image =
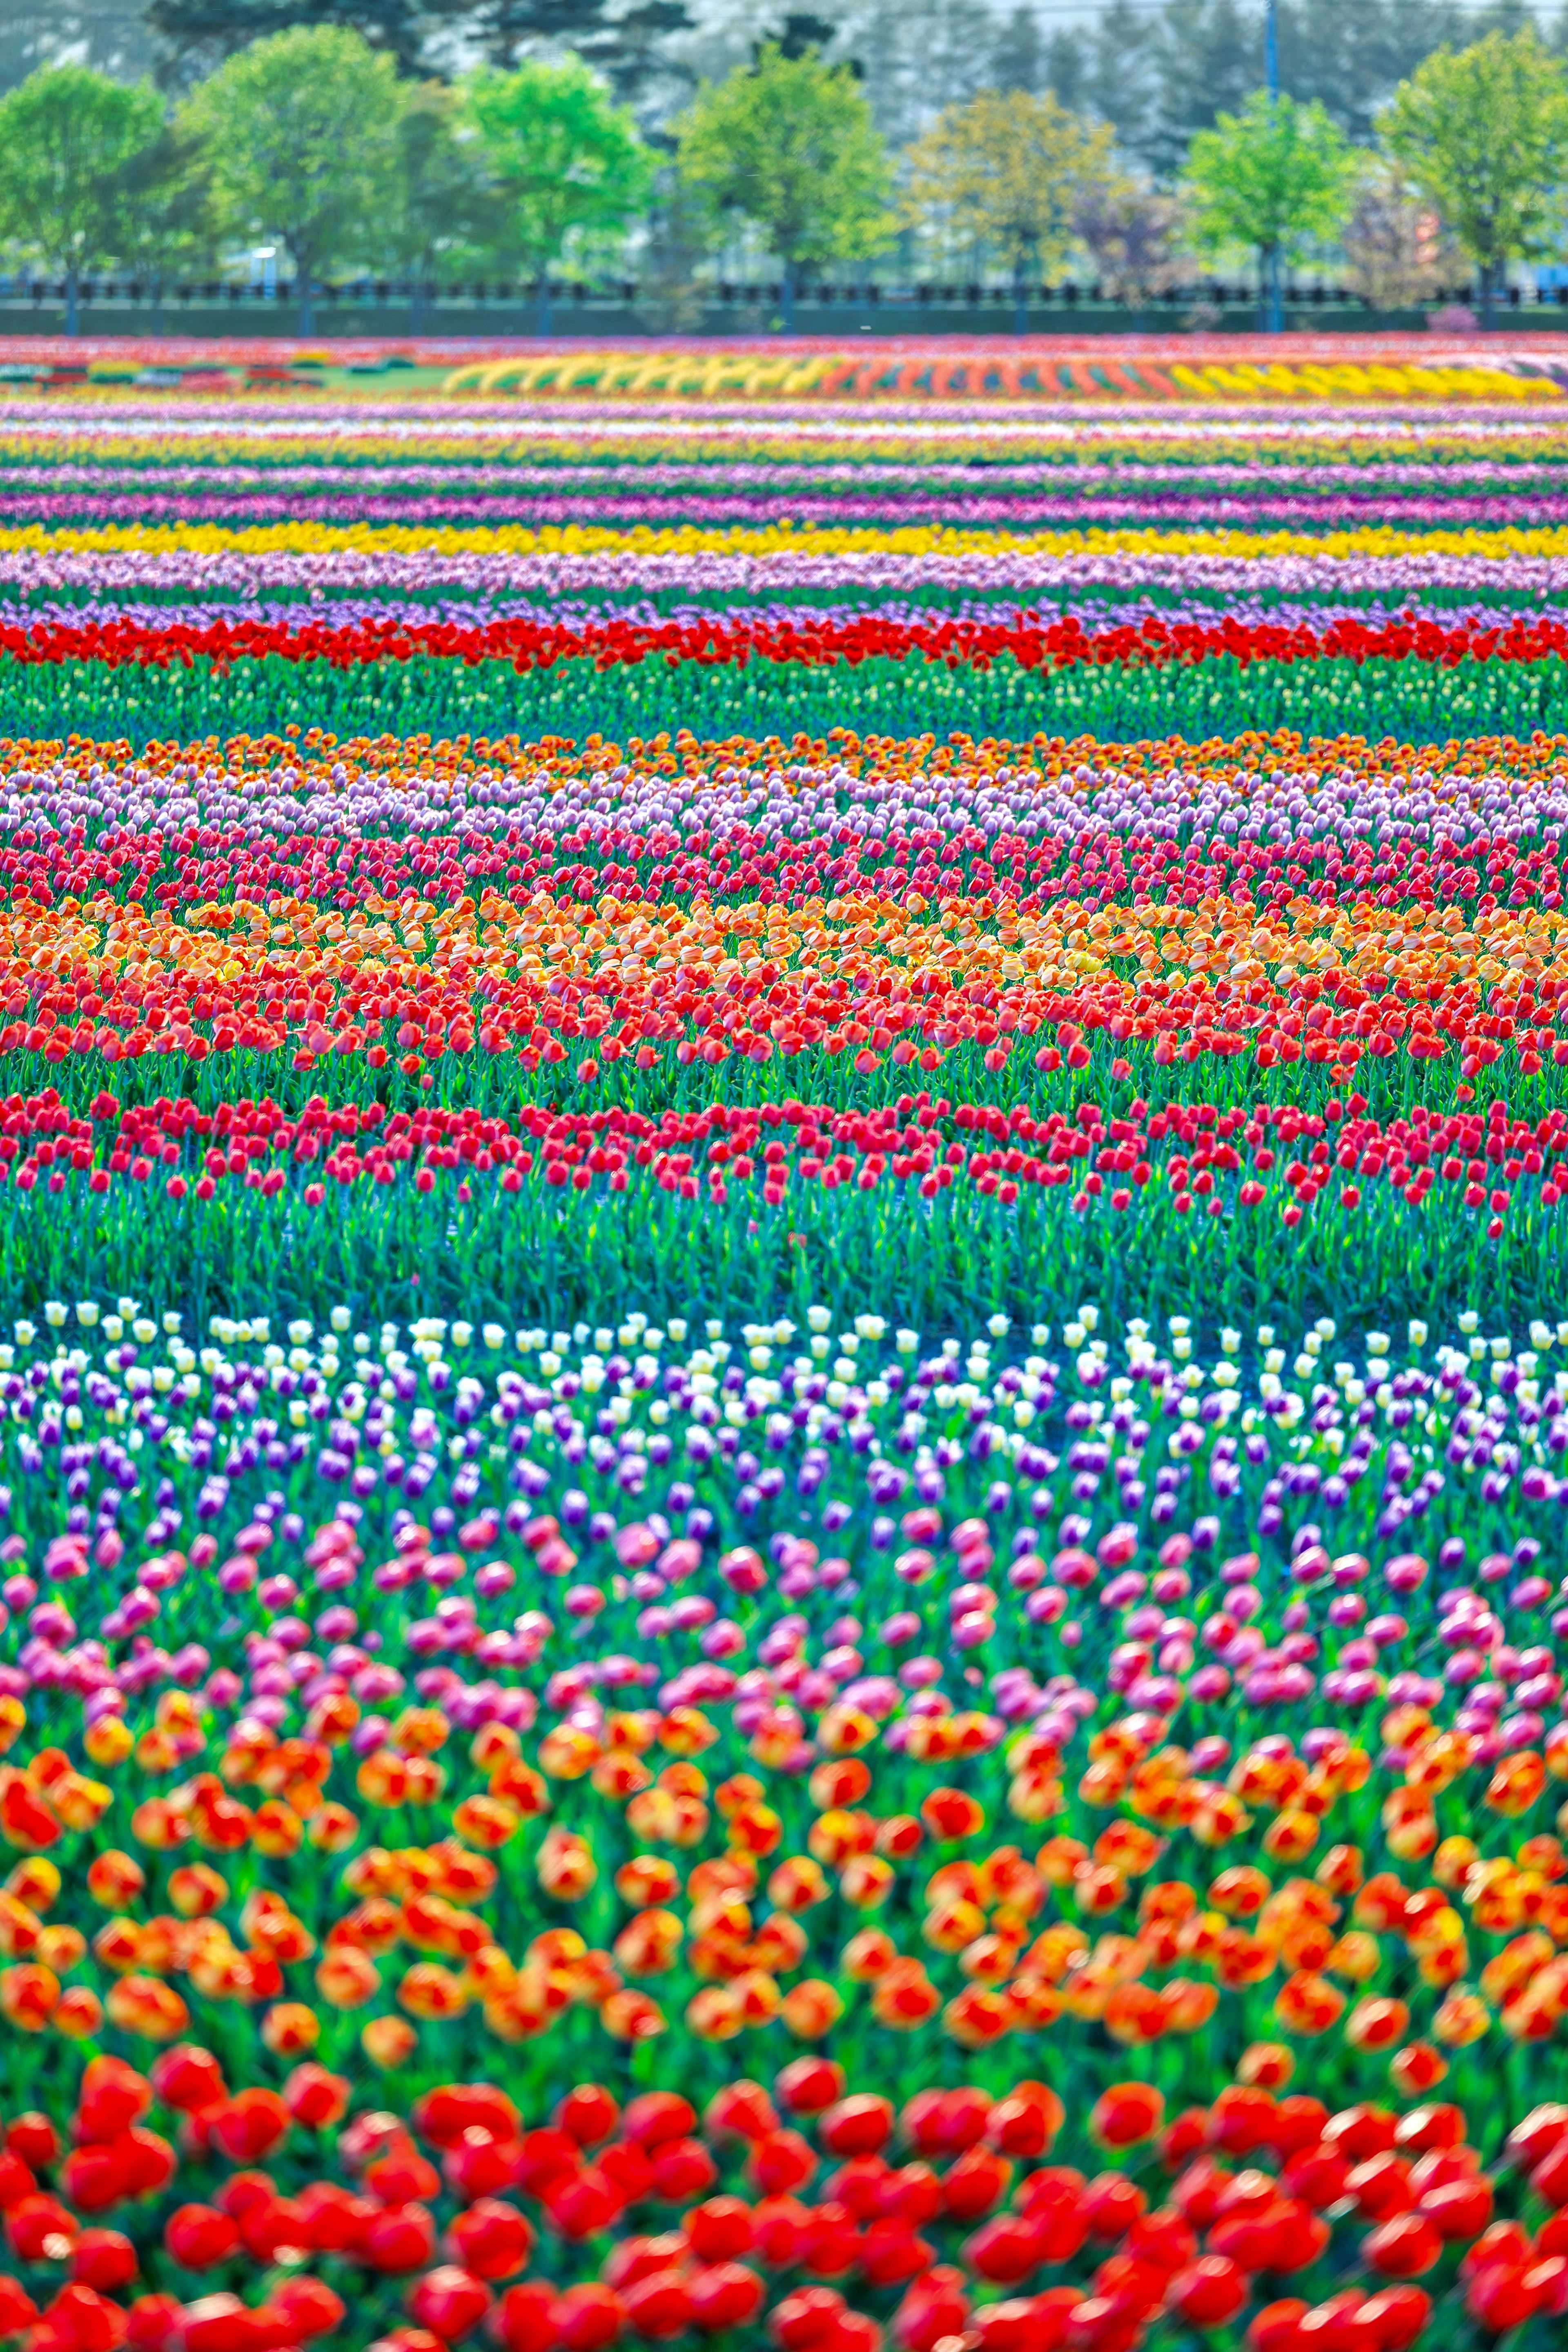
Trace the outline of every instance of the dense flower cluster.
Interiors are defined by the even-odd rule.
[[[264,2308],[304,2337],[407,2281],[406,2308],[443,2341],[489,2315],[503,2344],[888,2316],[918,2345],[931,2303],[984,2343],[1130,2339],[1160,2307],[1214,2324],[1268,2302],[1270,2326],[1333,2303],[1350,2268],[1357,2309],[1462,2257],[1458,2289],[1476,2325],[1556,2305],[1559,2110],[1523,2118],[1507,2144],[1471,2102],[1490,2043],[1541,2042],[1567,2006],[1563,1861],[1550,1819],[1567,1748],[1554,1608],[1568,1374],[1552,1370],[1566,1327],[1532,1327],[1528,1348],[1468,1329],[1435,1351],[1420,1324],[1336,1359],[1333,1325],[1196,1360],[1186,1318],[1118,1332],[1086,1303],[1016,1352],[996,1319],[934,1349],[875,1315],[557,1332],[216,1318],[206,1339],[131,1299],[52,1306],[2,1350],[9,1524],[0,1820],[21,1855],[0,1906],[11,2079],[28,2074],[26,2036],[92,2043],[110,2028],[141,2064],[93,2057],[68,2137],[31,2113],[12,2126],[5,2228],[20,2282],[62,2341],[140,2284],[134,2340],[184,2343],[234,2305],[197,2284],[282,2268]],[[705,2127],[679,2095],[626,2107],[591,2081],[544,2123],[490,2090],[495,2043],[549,2052],[574,2012],[616,2045],[680,2032]],[[893,2103],[789,2044],[846,2049],[862,2027],[970,2053],[973,2091]],[[1127,2073],[1129,2055],[1201,2034],[1240,2086],[1193,2105]],[[254,2012],[279,2087],[230,2078],[230,2005]],[[405,2120],[354,2099],[366,2063],[415,2105]],[[716,2053],[738,2038],[774,2077],[770,2097]],[[1125,2333],[1074,2315],[1110,2288]]]

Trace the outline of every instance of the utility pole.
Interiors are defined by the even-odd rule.
[[[1267,249],[1264,257],[1264,308],[1266,331],[1274,334],[1282,331],[1280,250],[1278,243]],[[1278,0],[1266,0],[1265,26],[1266,88],[1271,116],[1279,96],[1278,38]]]

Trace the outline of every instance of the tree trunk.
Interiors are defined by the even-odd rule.
[[[541,337],[548,337],[552,330],[552,313],[548,268],[541,270],[537,289],[536,331]]]
[[[1016,261],[1014,278],[1014,331],[1016,335],[1025,335],[1027,331],[1027,289],[1025,273],[1025,263],[1021,255]]]
[[[1282,309],[1280,278],[1281,255],[1279,244],[1261,248],[1262,280],[1261,327],[1267,333],[1279,333],[1282,330]]]
[[[783,326],[784,334],[793,335],[795,330],[796,265],[794,260],[785,258],[783,265],[782,288]]]
[[[1495,262],[1484,260],[1480,266],[1479,275],[1481,326],[1484,331],[1490,331],[1496,327],[1496,288],[1497,271]]]
[[[426,312],[427,289],[426,281],[416,276],[411,284],[410,294],[410,334],[417,337],[423,332]]]
[[[303,338],[312,336],[314,330],[313,290],[313,277],[311,268],[307,261],[296,260],[296,289],[298,299],[299,331]]]
[[[68,265],[66,278],[66,302],[64,331],[67,336],[74,338],[79,333],[79,281],[77,265],[73,262]]]
[[[159,270],[153,274],[152,288],[152,328],[154,338],[161,339],[164,336],[163,298],[163,283],[162,274]]]

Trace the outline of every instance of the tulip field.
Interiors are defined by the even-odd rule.
[[[788,399],[753,352],[700,389],[484,368],[428,396],[196,399],[114,387],[0,399],[0,2352],[1549,2352],[1568,2320],[1568,415],[1556,373],[1320,372],[1307,399],[1172,352],[1085,398],[816,374]]]

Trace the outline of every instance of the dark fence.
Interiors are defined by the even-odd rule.
[[[510,336],[535,333],[541,321],[541,289],[483,280],[417,290],[390,279],[361,279],[316,289],[312,333],[320,338]],[[552,284],[547,293],[551,335],[605,339],[689,333],[721,335],[776,331],[784,291],[776,281],[708,283],[679,293],[631,282]],[[1017,318],[1014,289],[992,282],[812,279],[796,289],[795,325],[799,333],[1010,332]],[[165,288],[157,304],[147,284],[122,278],[85,279],[79,289],[80,331],[95,336],[147,336],[159,317],[165,331],[189,335],[295,336],[299,312],[294,287],[284,281],[270,289],[215,281],[181,281]],[[1108,299],[1096,283],[1068,282],[1026,289],[1025,318],[1028,332],[1085,334],[1172,331],[1185,327],[1251,332],[1258,324],[1258,297],[1251,287],[1197,280],[1135,310]],[[1423,326],[1426,310],[1375,311],[1344,288],[1321,284],[1287,287],[1284,301],[1288,327],[1355,332]],[[0,280],[0,335],[58,331],[67,291],[61,282],[26,276]],[[1511,328],[1568,328],[1568,286],[1532,293],[1511,288],[1499,303]],[[1456,288],[1429,305],[1475,302],[1472,289]]]

